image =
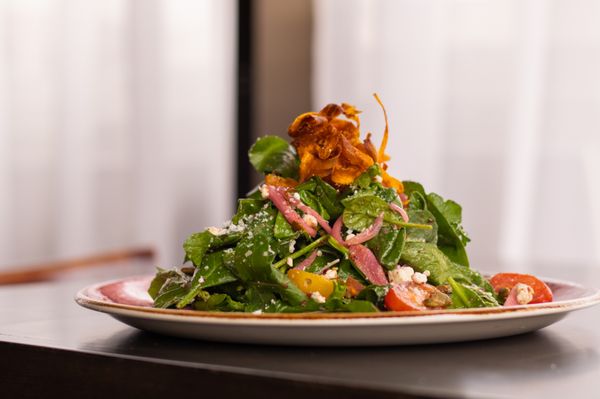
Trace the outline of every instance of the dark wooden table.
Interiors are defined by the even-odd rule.
[[[600,378],[600,307],[574,313],[561,322],[538,332],[510,338],[455,344],[370,348],[300,348],[226,344],[170,338],[136,330],[120,323],[106,315],[81,308],[72,301],[76,290],[87,284],[120,276],[153,272],[147,261],[128,261],[117,267],[91,269],[77,272],[60,281],[0,287],[0,398],[73,396],[92,397],[128,396],[133,398],[170,397],[255,398],[367,398],[407,397],[598,398]],[[577,268],[545,269],[543,275],[569,279],[600,287],[600,267]]]

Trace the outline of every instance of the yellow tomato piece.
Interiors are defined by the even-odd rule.
[[[301,290],[305,293],[308,294],[319,292],[322,296],[327,297],[333,292],[334,286],[333,282],[323,276],[300,270],[290,269],[287,274],[288,278]]]

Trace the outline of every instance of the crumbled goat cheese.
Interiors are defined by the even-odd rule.
[[[333,269],[330,269],[325,272],[324,277],[328,279],[332,280],[337,278],[337,271],[334,267]]]
[[[210,233],[215,236],[219,236],[224,234],[228,231],[225,229],[212,226],[207,229],[209,232]]]
[[[533,288],[528,285],[521,283],[517,283],[514,288],[516,289],[516,297],[517,303],[521,304],[522,305],[530,303],[532,301],[534,292]]]
[[[204,277],[202,276],[201,276],[198,281],[200,284],[204,283],[205,281]]]
[[[286,261],[286,262],[289,267],[293,267],[293,259],[290,257],[288,257]]]
[[[303,220],[311,227],[317,227],[318,223],[317,218],[309,214],[304,214],[303,216]]]
[[[261,185],[259,189],[261,194],[261,196],[263,199],[267,199],[269,197],[269,193],[268,188],[264,183],[263,185]]]
[[[260,310],[253,311],[252,314],[258,315],[262,314],[262,310],[258,309]]]
[[[288,249],[290,253],[293,253],[295,249],[296,240],[291,240],[289,243],[289,245]]]
[[[425,270],[423,273],[424,275],[428,277],[430,276],[430,272],[429,270]]]
[[[295,200],[300,200],[300,196],[299,193],[295,192],[293,195],[293,198],[297,199]]]
[[[395,283],[409,282],[412,281],[412,277],[415,273],[412,267],[406,266],[397,266],[396,268],[388,272],[388,275],[390,282]]]
[[[317,256],[322,256],[322,254],[323,254],[321,250],[317,250]]]
[[[412,275],[412,281],[418,284],[425,284],[427,281],[427,277],[424,273],[416,272]]]
[[[321,293],[317,291],[318,292],[314,292],[311,294],[311,298],[316,302],[321,303],[325,303],[326,299]]]
[[[250,250],[249,250],[243,255],[246,257],[250,257],[252,255],[252,251]]]
[[[375,181],[379,183],[382,183],[383,181],[383,180],[382,176],[378,175],[377,174],[374,178]]]

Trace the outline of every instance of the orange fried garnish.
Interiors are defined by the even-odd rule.
[[[388,124],[386,111],[378,96],[374,94],[376,99],[383,109],[386,126],[382,142],[378,152],[371,140],[370,132],[364,142],[360,138],[360,122],[359,115],[360,111],[350,104],[328,104],[321,111],[305,113],[297,117],[288,129],[288,133],[292,138],[292,144],[298,153],[300,160],[300,182],[304,181],[313,176],[318,176],[337,186],[349,185],[368,168],[375,163],[381,164],[383,184],[388,187],[394,187],[399,193],[403,191],[401,182],[387,174],[385,162],[390,159],[385,150],[388,139]]]
[[[265,182],[267,185],[283,187],[288,187],[292,188],[298,185],[298,182],[295,180],[290,178],[286,178],[273,174],[267,174],[265,177]]]

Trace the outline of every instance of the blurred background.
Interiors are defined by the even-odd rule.
[[[462,203],[465,228],[473,238],[468,249],[474,265],[483,270],[525,270],[533,264],[560,266],[600,263],[600,1],[594,0],[296,0],[283,2],[275,0],[0,0],[0,269],[147,245],[156,249],[160,266],[178,265],[182,259],[181,244],[187,235],[231,218],[236,199],[256,183],[245,154],[255,137],[269,133],[285,136],[288,124],[299,114],[333,102],[350,102],[362,110],[362,127],[381,139],[384,118],[371,93],[378,92],[390,114],[390,171],[399,178],[422,181],[426,188]]]

